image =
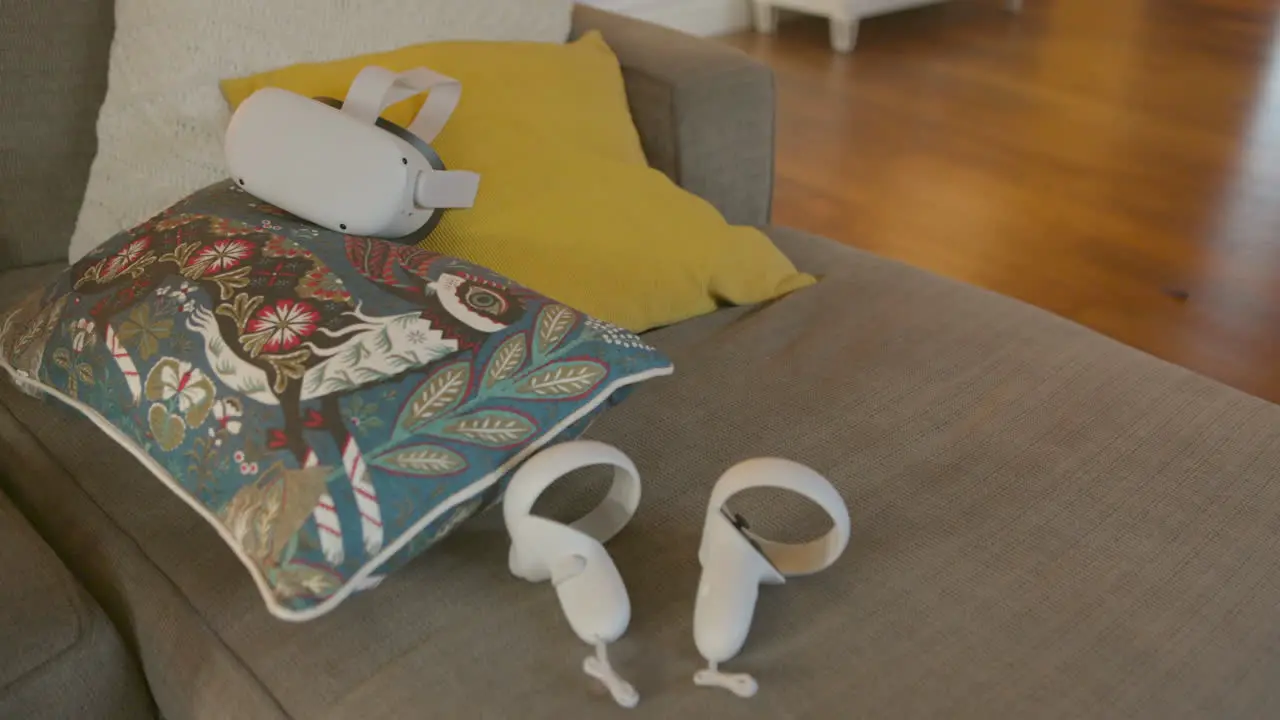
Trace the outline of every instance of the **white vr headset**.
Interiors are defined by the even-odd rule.
[[[443,128],[461,100],[461,83],[422,67],[398,73],[374,65],[363,69],[354,80],[343,103],[329,98],[312,99],[278,88],[262,88],[241,103],[231,118],[225,137],[225,156],[232,176],[246,191],[294,215],[335,232],[389,238],[426,235],[438,223],[443,209],[468,208],[475,203],[480,177],[472,172],[448,170],[430,144]],[[405,129],[378,116],[389,106],[429,90],[429,95],[412,123]]]

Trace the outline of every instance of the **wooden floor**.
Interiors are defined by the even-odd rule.
[[[746,34],[723,39],[770,63],[777,71],[780,107],[775,222],[814,231],[868,250],[1029,301],[1156,355],[1280,403],[1280,4],[1271,0],[1028,0],[1021,16],[1005,13],[999,0],[958,1],[863,21],[855,54],[844,58],[828,51],[825,22],[806,19],[784,23],[775,38]]]

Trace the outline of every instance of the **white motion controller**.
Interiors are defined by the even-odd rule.
[[[621,637],[630,621],[630,601],[623,580],[603,544],[625,527],[638,508],[641,491],[639,475],[632,461],[614,447],[594,441],[572,441],[541,451],[523,464],[513,477],[505,493],[503,515],[512,542],[509,554],[509,569],[516,576],[532,582],[552,581],[570,626],[583,641],[595,647],[597,652],[584,661],[584,672],[604,683],[619,706],[634,707],[640,699],[636,690],[613,670],[607,658],[606,645]],[[536,500],[554,481],[579,468],[601,464],[615,467],[612,485],[605,500],[587,515],[568,526],[546,518],[529,515]]]
[[[693,676],[697,685],[723,687],[742,697],[754,696],[758,685],[750,675],[721,673],[717,665],[734,657],[742,649],[750,630],[760,584],[783,584],[786,578],[816,573],[832,565],[846,549],[850,534],[849,510],[836,489],[818,473],[800,463],[778,458],[759,458],[740,463],[724,473],[712,491],[698,557],[703,569],[697,592],[694,621],[695,645],[710,665]],[[772,487],[797,493],[816,503],[830,516],[834,527],[825,535],[808,543],[790,544],[769,541],[751,532],[741,516],[731,516],[723,506],[733,495],[753,487]]]
[[[398,73],[372,65],[358,73],[344,101],[307,98],[279,88],[262,88],[241,103],[231,118],[225,137],[225,155],[232,178],[248,192],[290,213],[335,232],[397,239],[434,228],[442,209],[472,207],[478,194],[479,176],[467,171],[448,171],[431,145],[460,102],[461,83],[422,67]],[[388,106],[429,90],[429,95],[408,129],[378,117]]]

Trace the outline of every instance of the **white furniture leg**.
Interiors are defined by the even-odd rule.
[[[833,16],[830,20],[830,39],[832,48],[838,53],[851,53],[856,43],[859,21],[857,17],[848,18],[848,17]]]
[[[781,8],[803,12],[828,18],[830,27],[830,44],[835,51],[841,53],[851,53],[856,43],[859,23],[866,0],[753,0],[754,20],[756,31],[763,34],[770,34],[776,31],[777,19],[777,10]],[[909,4],[918,4],[920,0],[887,0],[891,3],[898,2]],[[878,0],[880,5],[884,4],[885,0]]]
[[[754,23],[756,32],[763,34],[774,34],[776,27],[776,8],[770,3],[765,0],[755,0],[754,5]]]

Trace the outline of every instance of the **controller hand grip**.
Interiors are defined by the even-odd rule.
[[[599,642],[612,643],[622,636],[628,626],[630,618],[629,597],[622,578],[614,563],[609,560],[603,548],[597,545],[596,550],[603,557],[589,557],[597,553],[588,550],[588,557],[576,556],[581,559],[581,570],[568,578],[552,578],[564,613],[575,633],[585,642],[592,644]]]
[[[695,603],[694,634],[699,652],[710,662],[719,662],[730,659],[740,651],[749,633],[761,582],[767,579],[774,582],[784,581],[769,562],[730,519],[721,513],[709,518],[699,556],[703,569]]]
[[[740,555],[736,558],[726,558],[724,562],[717,562],[705,567],[698,587],[694,616],[695,642],[700,654],[709,661],[722,662],[734,657],[744,645],[750,629],[758,596],[761,573],[749,561],[751,557]]]

